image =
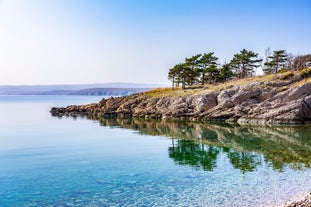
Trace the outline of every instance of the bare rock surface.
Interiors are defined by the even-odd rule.
[[[73,105],[71,106],[57,108],[53,107],[50,112],[56,116],[69,115],[67,116],[85,115],[89,115],[101,117],[136,117],[166,119],[181,119],[186,118],[192,120],[221,120],[231,122],[258,124],[278,124],[307,123],[311,122],[311,84],[307,83],[300,86],[288,88],[287,90],[281,91],[260,86],[260,83],[254,83],[236,86],[218,92],[208,91],[205,93],[183,96],[168,96],[156,97],[148,96],[143,93],[120,97],[112,97],[108,99],[104,99],[97,103],[78,106]]]

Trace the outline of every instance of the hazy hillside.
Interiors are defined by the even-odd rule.
[[[64,90],[46,91],[42,92],[34,93],[34,95],[79,95],[98,96],[118,96],[131,95],[136,93],[143,92],[150,90],[152,88],[88,88],[90,89],[74,90]]]
[[[92,84],[70,85],[0,85],[0,95],[129,95],[134,93],[141,92],[154,88],[158,87],[162,87],[165,85],[155,84],[147,84],[125,83],[105,83],[103,84]]]

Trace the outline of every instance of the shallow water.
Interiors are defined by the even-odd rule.
[[[51,106],[62,106],[72,104],[80,104],[99,101],[100,97],[52,96],[0,96],[0,207],[13,206],[269,206],[281,204],[286,200],[311,190],[311,126],[285,127],[243,127],[236,125],[137,120],[107,119],[98,120],[89,118],[52,117],[48,112]]]

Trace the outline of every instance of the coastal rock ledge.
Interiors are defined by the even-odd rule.
[[[311,122],[311,83],[306,83],[296,87],[284,88],[281,91],[267,86],[263,87],[262,83],[253,82],[255,83],[229,87],[218,91],[204,90],[197,94],[178,96],[152,96],[145,93],[140,93],[128,96],[118,97],[112,97],[107,99],[103,99],[98,103],[77,106],[73,105],[58,108],[52,107],[50,113],[55,116],[80,116],[91,116],[107,118],[117,117],[122,118],[129,118],[134,117],[145,118],[168,119],[183,119],[207,121],[220,120],[230,122],[237,122],[241,124],[302,124]]]

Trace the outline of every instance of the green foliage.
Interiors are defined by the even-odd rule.
[[[192,72],[189,68],[185,63],[179,63],[169,70],[169,74],[168,75],[169,79],[171,79],[173,83],[173,89],[175,84],[175,82],[178,87],[180,83],[182,84],[182,88],[185,88],[186,82],[190,81],[189,80],[189,77],[191,77],[193,76]]]
[[[191,140],[185,140],[179,139],[181,140],[177,140],[175,144],[171,147],[169,147],[169,157],[173,159],[177,165],[189,165],[193,167],[195,168],[193,169],[202,169],[206,171],[212,171],[216,166],[218,156],[220,152],[220,149],[216,147],[199,144]]]
[[[218,73],[217,68],[217,62],[218,58],[214,56],[214,52],[208,52],[210,53],[205,53],[203,54],[198,62],[199,70],[200,75],[201,73],[201,83],[203,86],[205,82],[207,79],[210,83],[212,81],[217,74]]]
[[[259,67],[262,61],[263,60],[258,58],[258,54],[251,51],[249,51],[245,49],[244,49],[240,51],[240,53],[235,54],[233,58],[230,63],[230,65],[235,74],[238,79],[248,77],[253,75],[255,68]]]
[[[309,69],[305,69],[301,71],[300,70],[300,74],[302,78],[307,78],[311,77],[311,68],[307,68]]]
[[[294,76],[294,73],[290,72],[289,72],[285,74],[280,78],[283,80],[287,80]]]
[[[196,54],[198,55],[195,55],[189,58],[185,58],[185,64],[191,68],[193,71],[197,65],[198,65],[200,57],[203,55],[199,54]]]
[[[214,52],[210,52],[202,54],[198,54],[185,59],[185,61],[174,66],[173,68],[169,69],[168,75],[168,79],[172,81],[172,88],[179,87],[181,85],[184,90],[188,86],[192,86],[196,84],[201,84],[223,82],[229,80],[233,77],[237,79],[242,79],[253,76],[256,68],[261,67],[262,60],[255,52],[242,49],[239,53],[235,54],[230,62],[219,66],[218,59],[214,54]],[[266,49],[266,59],[263,65],[263,69],[266,74],[284,73],[290,69],[291,71],[300,70],[311,67],[311,54],[296,56],[291,55],[284,50],[277,50],[270,53],[270,49]],[[301,71],[301,77],[310,77],[309,69]],[[295,75],[292,73],[288,73],[280,79],[287,80]]]
[[[268,164],[272,169],[281,172],[286,166],[297,170],[302,170],[309,169],[311,165],[311,138],[310,140],[311,129],[309,125],[294,126],[276,126],[272,127],[264,126],[247,126],[233,125],[225,123],[209,123],[181,121],[157,120],[153,119],[146,120],[134,119],[105,119],[101,118],[100,121],[103,126],[120,126],[123,128],[131,128],[137,130],[142,134],[166,136],[172,139],[172,143],[168,148],[168,155],[177,165],[190,166],[195,169],[200,169],[208,171],[217,168],[217,159],[226,157],[229,158],[230,165],[244,173],[251,172],[262,165]],[[297,139],[297,137],[302,137],[302,139]]]
[[[213,52],[195,55],[189,58],[185,58],[184,63],[179,63],[169,70],[168,79],[172,81],[172,88],[177,87],[182,83],[182,88],[186,88],[186,85],[191,85],[201,83],[203,86],[207,81],[209,84],[214,83],[221,81],[226,81],[234,75],[239,78],[244,78],[250,76],[254,73],[254,69],[257,68],[262,60],[257,58],[258,54],[248,50],[242,49],[239,54],[235,54],[230,64],[225,64],[221,67],[218,67],[218,59]]]
[[[212,82],[216,83],[214,82],[218,82],[219,78],[219,73],[220,75],[219,68],[218,70],[217,65],[211,65],[208,69],[208,71],[207,69],[209,75],[207,76],[207,80],[208,78],[210,85]]]
[[[258,155],[248,152],[243,152],[229,151],[228,154],[228,158],[229,158],[231,163],[234,168],[239,169],[243,172],[243,175],[246,172],[253,172],[256,168],[257,166],[261,164],[261,161]]]
[[[211,84],[214,83],[227,81],[234,77],[240,79],[250,77],[254,75],[255,69],[262,65],[262,59],[258,58],[258,54],[252,51],[242,49],[239,53],[235,54],[230,62],[222,65],[218,65],[218,57],[214,56],[214,52],[210,52],[202,54],[198,54],[185,59],[184,63],[179,63],[169,70],[168,75],[168,79],[172,81],[172,88],[179,87],[181,85],[184,90],[187,86],[191,86],[197,84],[201,84],[203,85],[207,83]],[[283,73],[291,69],[291,71],[300,70],[304,68],[311,67],[311,54],[296,56],[289,54],[284,50],[274,50],[271,56],[270,49],[266,49],[266,59],[263,65],[263,71],[267,74]],[[280,79],[287,80],[295,75],[292,73],[288,73]],[[304,77],[310,77],[309,72],[305,70],[300,73]]]
[[[218,58],[214,56],[213,52],[208,53],[198,54],[193,56],[189,58],[185,58],[185,62],[175,65],[173,68],[169,69],[168,77],[172,82],[173,86],[171,87],[173,88],[181,83],[183,89],[188,85],[192,85],[198,83],[204,84],[207,79],[210,82],[216,82],[219,78],[220,71],[217,67],[217,62]]]
[[[276,50],[278,51],[273,51],[273,55],[267,57],[265,64],[264,62],[264,67],[263,69],[266,74],[269,74],[278,73],[280,70],[285,71],[288,69],[288,55],[286,52],[286,50]]]
[[[280,70],[276,73],[284,73],[288,71],[288,69],[286,68],[284,68]]]
[[[185,64],[184,62],[185,68],[184,72],[186,75],[186,79],[185,79],[188,85],[191,85],[195,83],[197,78],[199,75],[199,70],[198,66],[200,58],[202,56],[200,53],[189,58],[185,58]]]
[[[233,74],[230,64],[225,64],[220,68],[219,79],[221,81],[227,81],[231,76],[232,78]]]

